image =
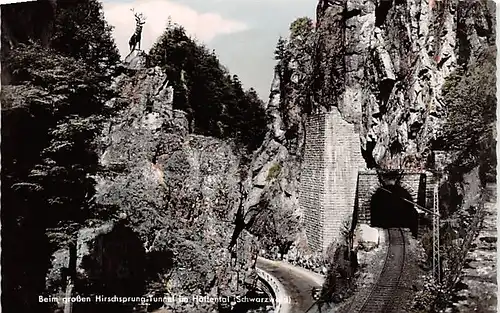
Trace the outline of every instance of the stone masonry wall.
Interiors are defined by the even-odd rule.
[[[323,227],[322,195],[324,194],[324,177],[325,161],[323,156],[325,144],[325,115],[314,115],[307,118],[305,127],[306,131],[304,159],[302,165],[299,200],[300,207],[304,214],[304,219],[305,229],[309,247],[318,251],[321,247],[323,239],[323,233],[320,231]]]
[[[306,138],[304,158],[302,165],[301,182],[299,200],[300,206],[304,213],[304,223],[309,247],[316,251],[326,251],[328,245],[339,238],[343,220],[352,220],[352,215],[354,208],[358,170],[364,168],[365,163],[361,154],[359,134],[355,131],[355,126],[343,120],[338,110],[334,108],[332,112],[309,116],[306,121]]]
[[[406,173],[400,180],[399,185],[405,189],[410,193],[412,200],[429,209],[432,209],[432,205],[433,193],[436,180],[432,173],[416,173]],[[359,173],[357,193],[358,195],[358,223],[364,223],[370,225],[371,221],[370,203],[372,197],[381,185],[378,175],[375,171],[365,171]],[[418,195],[422,190],[422,188],[425,188],[425,196],[424,201],[419,201]],[[425,181],[425,186],[421,186],[423,181]],[[424,176],[425,180],[422,180],[422,176]]]
[[[337,240],[342,240],[341,236],[341,232],[344,221],[351,222],[352,220],[355,202],[356,190],[358,171],[365,168],[365,162],[361,152],[361,146],[359,134],[355,131],[355,125],[345,121],[338,110],[335,108],[327,114],[325,134],[326,139],[325,144],[325,191],[323,201],[324,217],[323,240],[322,249],[326,252],[328,245]]]
[[[379,178],[376,171],[365,169],[366,165],[361,153],[359,135],[354,125],[345,121],[338,110],[334,108],[331,112],[309,116],[305,124],[306,136],[304,158],[302,169],[299,202],[301,209],[304,213],[304,222],[308,245],[312,250],[325,252],[328,246],[333,242],[341,240],[341,233],[344,221],[351,222],[353,217],[353,212],[357,212],[358,223],[371,224],[370,202],[372,197],[381,185],[380,178],[387,183],[391,183],[391,176]],[[410,193],[412,200],[430,209],[432,205],[432,198],[435,179],[432,173],[422,172],[406,172],[399,180],[398,184]],[[358,206],[355,211],[355,204],[356,194],[358,198]]]
[[[371,218],[370,205],[371,198],[378,188],[380,187],[380,183],[376,172],[362,172],[364,173],[359,173],[357,190],[358,196],[358,206],[359,206],[357,210],[358,214],[358,223],[361,223],[370,225]]]
[[[304,158],[302,169],[299,202],[301,209],[304,213],[304,221],[306,234],[309,247],[315,251],[325,252],[328,246],[333,242],[341,239],[341,233],[344,221],[351,222],[353,217],[353,212],[357,212],[358,223],[371,224],[370,202],[372,197],[381,185],[380,178],[387,183],[391,183],[391,176],[379,178],[376,171],[365,169],[366,165],[361,153],[359,136],[354,125],[345,121],[338,110],[334,108],[331,112],[309,116],[305,124],[306,136]],[[432,173],[422,172],[406,172],[399,180],[398,184],[409,192],[413,201],[417,202],[421,205],[431,209],[433,190],[435,183],[435,178]],[[358,198],[358,206],[355,211],[355,204],[356,194]]]

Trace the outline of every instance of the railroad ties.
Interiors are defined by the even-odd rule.
[[[389,245],[383,269],[377,282],[370,293],[359,313],[389,313],[393,311],[392,304],[393,301],[398,292],[397,292],[401,276],[404,269],[405,259],[405,237],[403,229],[394,228],[388,230],[389,238]]]

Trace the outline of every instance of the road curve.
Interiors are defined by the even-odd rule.
[[[305,312],[313,305],[314,301],[311,291],[313,287],[321,287],[323,282],[323,277],[320,275],[310,271],[292,265],[285,262],[268,260],[260,257],[257,260],[257,268],[265,271],[276,278],[281,283],[285,290],[286,295],[291,298],[288,305],[284,306],[287,312],[284,310],[280,313],[301,313]],[[285,298],[280,300],[286,302]]]

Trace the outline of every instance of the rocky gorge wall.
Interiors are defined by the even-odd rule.
[[[98,203],[107,205],[120,204],[117,213],[126,215],[132,228],[138,233],[147,252],[167,250],[174,254],[172,268],[165,271],[168,275],[164,282],[169,284],[170,292],[187,294],[234,295],[245,279],[244,271],[251,265],[251,257],[243,235],[238,238],[238,245],[232,252],[228,249],[233,232],[234,206],[239,200],[239,160],[229,144],[214,138],[187,134],[187,123],[183,111],[172,110],[173,90],[168,84],[168,78],[157,68],[139,71],[131,77],[125,76],[117,79],[117,87],[122,94],[112,105],[119,105],[124,99],[127,104],[123,113],[112,122],[102,138],[105,148],[101,157],[101,164],[110,170],[109,174],[99,179],[96,198]],[[174,310],[195,310],[211,304],[191,303],[192,309],[175,307]],[[242,270],[240,275],[233,275]]]
[[[47,292],[56,295],[86,294],[97,290],[107,294],[141,295],[166,293],[219,296],[244,294],[255,278],[253,259],[259,247],[271,258],[284,257],[301,266],[317,269],[316,259],[307,255],[333,242],[342,222],[352,212],[357,170],[363,167],[391,169],[400,167],[421,168],[432,153],[430,148],[446,116],[440,90],[455,69],[473,65],[485,49],[494,46],[494,7],[487,1],[395,1],[320,0],[315,29],[288,39],[283,56],[277,64],[266,110],[271,120],[265,142],[251,157],[250,164],[243,164],[229,141],[189,133],[185,112],[173,108],[173,91],[168,78],[160,68],[142,68],[147,64],[133,55],[128,65],[136,69],[122,69],[123,73],[115,79],[113,89],[118,95],[105,105],[116,114],[106,122],[96,144],[99,158],[99,174],[95,176],[96,193],[92,200],[92,213],[95,218],[62,230],[77,238],[70,246],[60,245],[52,256],[50,268],[46,276]],[[169,307],[173,312],[206,312],[216,309],[216,303],[188,303]],[[104,306],[84,307],[80,306],[74,312],[109,312],[117,309]],[[31,36],[42,39],[51,32],[49,23],[38,30],[30,27]],[[38,228],[38,212],[26,228]],[[31,272],[23,270],[28,287]],[[2,72],[3,84],[10,78]],[[5,33],[13,34],[15,29],[7,29]],[[45,235],[43,228],[37,234]]]
[[[466,67],[475,62],[487,47],[494,45],[494,22],[495,10],[493,1],[422,1],[418,0],[400,1],[368,1],[344,0],[340,1],[320,1],[318,6],[317,41],[314,62],[317,74],[313,86],[316,105],[328,107],[337,106],[346,120],[361,124],[360,133],[365,157],[370,167],[394,168],[401,167],[422,167],[425,163],[431,142],[439,135],[440,128],[446,116],[441,90],[450,74],[459,67]],[[327,72],[335,70],[337,74],[327,80]],[[332,89],[332,84],[338,87]]]
[[[234,222],[240,197],[240,161],[230,144],[216,138],[190,134],[184,112],[172,108],[174,90],[169,84],[169,79],[160,68],[126,70],[116,78],[113,86],[119,95],[105,104],[117,113],[104,126],[97,142],[101,168],[96,178],[96,193],[93,200],[103,219],[91,221],[77,233],[75,268],[76,272],[75,292],[83,295],[100,290],[101,294],[131,296],[153,295],[162,297],[167,293],[179,295],[226,296],[245,295],[247,285],[255,276],[248,270],[252,265],[252,239],[241,233],[234,236],[235,229]],[[70,250],[63,248],[54,254],[54,262],[48,278],[48,284],[57,287],[64,278],[62,273],[69,267]],[[168,308],[174,312],[208,312],[219,304],[189,301],[189,303],[171,303]],[[81,312],[113,309],[99,303],[92,307],[76,304]],[[89,283],[105,287],[87,289]],[[132,309],[122,306],[120,310]]]
[[[271,89],[268,112],[272,119],[267,139],[254,159],[260,165],[252,171],[253,177],[263,176],[270,167],[272,155],[279,155],[282,168],[293,168],[298,175],[292,179],[281,176],[259,188],[268,188],[278,195],[284,194],[282,183],[288,186],[286,193],[303,200],[277,204],[271,209],[295,212],[300,218],[300,230],[295,243],[301,247],[306,232],[313,246],[324,236],[313,232],[314,227],[322,224],[321,220],[325,218],[318,206],[321,200],[321,168],[328,166],[325,161],[320,161],[317,150],[324,139],[334,146],[335,136],[319,140],[317,132],[322,126],[309,124],[311,116],[339,110],[342,121],[337,121],[332,133],[336,134],[335,128],[346,123],[352,128],[351,138],[359,136],[359,147],[349,146],[353,154],[362,153],[364,163],[358,156],[343,164],[330,158],[334,178],[343,179],[341,173],[348,170],[352,162],[368,168],[422,170],[430,165],[438,147],[433,147],[447,117],[441,90],[455,70],[472,66],[488,48],[494,46],[495,8],[492,1],[428,1],[418,0],[398,1],[319,0],[314,30],[287,39],[284,51],[279,56]],[[267,193],[260,193],[249,187],[254,194],[252,202],[256,203],[267,197]],[[331,198],[325,200],[325,205],[331,207],[335,200]],[[354,196],[355,189],[343,192]],[[269,153],[271,146],[275,152]],[[334,190],[341,195],[341,190]]]

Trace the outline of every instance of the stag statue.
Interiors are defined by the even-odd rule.
[[[136,50],[135,49],[137,45],[140,51],[140,45],[142,29],[146,19],[145,18],[142,13],[139,14],[135,13],[134,14],[136,22],[136,28],[134,33],[130,39],[129,41],[130,51]],[[134,11],[133,8],[132,11]]]

